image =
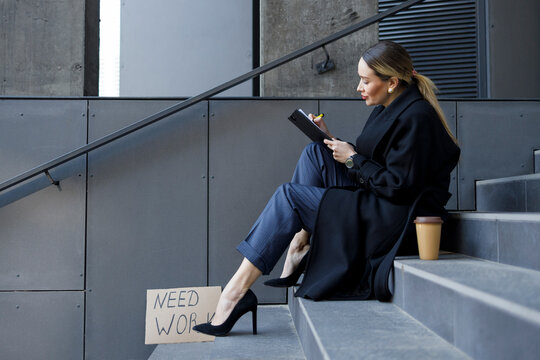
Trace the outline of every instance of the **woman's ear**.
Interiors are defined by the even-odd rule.
[[[390,77],[390,79],[388,79],[388,85],[389,91],[390,93],[397,89],[397,88],[399,85],[399,80],[398,78],[394,76],[395,77]]]

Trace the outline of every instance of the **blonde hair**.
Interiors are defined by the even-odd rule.
[[[451,131],[436,96],[437,88],[431,79],[426,76],[419,74],[414,70],[411,57],[403,47],[391,41],[386,40],[378,43],[367,50],[362,57],[369,67],[374,70],[375,74],[380,78],[385,81],[393,77],[399,78],[399,86],[408,87],[412,82],[416,83],[420,92],[426,101],[430,103],[437,113],[442,124],[453,141],[457,144],[457,140]]]

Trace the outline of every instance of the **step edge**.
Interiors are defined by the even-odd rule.
[[[465,358],[473,360],[471,356],[464,351],[464,350],[460,348],[455,344],[449,341],[440,335],[438,334],[424,323],[409,313],[403,308],[396,303],[390,302],[405,316],[417,323],[417,326],[421,326],[433,336],[438,338],[445,342],[449,345],[453,347],[453,350],[457,352]]]
[[[331,360],[331,359],[323,344],[321,339],[316,329],[316,328],[311,319],[308,312],[303,303],[303,299],[293,296],[293,301],[296,301],[298,304],[298,310],[306,320],[310,332],[311,332],[314,339],[319,349],[321,355],[324,360]],[[303,349],[304,346],[297,328],[297,334]],[[292,292],[294,295],[294,288]],[[305,350],[304,353],[305,355]]]
[[[513,176],[509,177],[497,178],[493,179],[479,180],[476,181],[476,185],[486,185],[491,184],[506,183],[518,181],[529,180],[540,180],[540,174],[536,173],[532,173],[530,174]]]
[[[459,212],[450,212],[450,217],[457,220],[462,219],[469,220],[489,220],[496,221],[494,220],[505,221],[513,221],[536,222],[540,222],[540,213],[522,212]]]
[[[411,274],[426,280],[437,284],[462,295],[492,306],[499,310],[510,314],[535,325],[540,325],[540,311],[511,301],[489,293],[485,292],[446,278],[416,268],[410,265],[400,262],[400,260],[395,260],[394,264],[401,268],[401,271],[408,272]]]

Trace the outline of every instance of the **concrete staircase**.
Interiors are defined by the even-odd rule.
[[[540,151],[534,151],[536,174],[477,182],[477,201],[479,212],[454,212],[445,226],[441,247],[445,250],[438,261],[423,261],[415,257],[396,257],[394,277],[395,289],[392,303],[368,301],[316,302],[294,297],[294,288],[289,291],[288,308],[260,306],[268,313],[269,325],[256,338],[249,335],[216,340],[214,344],[197,344],[192,347],[212,352],[212,356],[190,357],[188,352],[191,345],[178,345],[158,346],[151,359],[155,360],[188,358],[215,359],[241,358],[371,359],[539,359],[540,348]],[[232,330],[236,334],[244,333],[243,326],[249,328],[249,323]],[[248,339],[237,347],[233,346],[242,339]]]
[[[415,258],[398,258],[395,262],[395,294],[392,302],[447,341],[474,359],[535,359],[540,352],[540,262],[540,184],[540,173],[492,180],[478,181],[476,187],[477,212],[454,212],[446,225],[441,248],[455,253],[442,255],[439,261],[422,261]],[[535,171],[539,171],[540,151],[534,151]]]

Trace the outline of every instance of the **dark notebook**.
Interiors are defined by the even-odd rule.
[[[331,140],[331,138],[325,133],[306,115],[304,111],[300,109],[296,109],[288,118],[288,119],[313,141],[317,142],[321,142],[325,139]]]

